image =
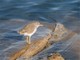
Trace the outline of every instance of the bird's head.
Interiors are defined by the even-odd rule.
[[[39,22],[35,22],[35,24],[34,22],[35,26],[40,27],[38,26],[42,26],[44,25]]]

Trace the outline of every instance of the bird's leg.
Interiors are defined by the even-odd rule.
[[[29,36],[26,36],[25,39],[28,44],[29,44]]]
[[[31,44],[30,37],[29,35],[28,38],[28,44]]]
[[[31,36],[26,36],[27,43],[30,44],[31,44],[30,37]]]

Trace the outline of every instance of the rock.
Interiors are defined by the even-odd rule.
[[[53,41],[59,41],[60,40],[67,35],[68,31],[64,26],[64,25],[60,23],[56,23],[56,26],[54,32],[52,33],[52,37]]]
[[[61,55],[60,53],[52,53],[54,54],[50,54],[52,55],[48,57],[48,60],[65,60]]]
[[[66,41],[68,40],[72,37],[77,33],[73,32],[65,28],[63,25],[63,24],[60,24],[60,25],[62,28],[59,27],[59,30],[57,26],[57,29],[55,28],[54,33],[52,35],[49,41],[50,44],[51,45],[39,53],[31,58],[31,60],[46,60],[47,56],[50,55],[52,52],[58,52],[59,49],[62,49],[60,51],[62,51],[65,48]],[[62,36],[62,37],[61,36],[58,37],[59,39],[54,39],[54,36],[53,36],[55,32],[59,35],[64,35],[64,36]],[[63,31],[63,34],[62,33],[60,33],[61,31],[60,30],[62,30],[62,29],[65,30]],[[64,43],[64,46],[61,45],[61,46],[59,46],[60,44]],[[57,33],[57,31],[59,31],[60,34]],[[56,42],[55,44],[54,42]],[[53,40],[51,41],[51,40]],[[53,42],[53,41],[55,41]],[[57,29],[58,29],[58,30]],[[57,30],[57,31],[56,30]],[[66,34],[65,33],[66,33]],[[65,34],[65,35],[64,35]],[[61,37],[61,38],[60,38]],[[60,43],[59,42],[60,42]],[[53,43],[54,43],[54,44]],[[58,49],[57,49],[58,48]],[[40,58],[40,59],[39,59]]]

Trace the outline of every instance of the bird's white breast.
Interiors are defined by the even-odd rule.
[[[28,32],[24,33],[24,36],[32,36],[37,30],[37,29],[36,27],[32,33],[26,33]]]

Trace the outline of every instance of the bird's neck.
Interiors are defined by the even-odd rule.
[[[35,27],[38,28],[40,26],[38,25]]]

